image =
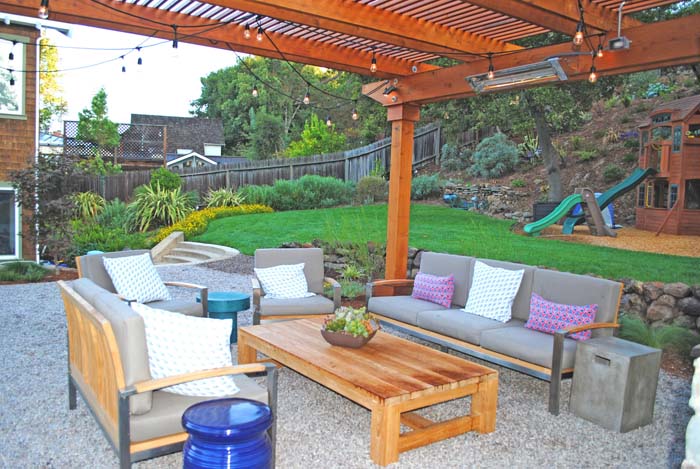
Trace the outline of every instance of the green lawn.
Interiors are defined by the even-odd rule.
[[[643,281],[682,282],[689,284],[700,284],[700,259],[629,251],[521,236],[510,232],[511,223],[460,210],[437,206],[414,204],[411,211],[410,246],[428,250],[510,261],[584,274],[593,274],[613,279],[628,277]],[[386,205],[368,206],[284,212],[238,216],[215,220],[209,226],[207,232],[197,237],[195,241],[231,246],[251,256],[256,248],[276,247],[288,241],[309,242],[317,238],[327,241],[367,241],[386,242]]]

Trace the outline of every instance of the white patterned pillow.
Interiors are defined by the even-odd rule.
[[[258,278],[265,293],[265,298],[272,299],[293,299],[314,296],[315,294],[308,291],[308,286],[304,272],[304,263],[299,264],[285,265],[280,265],[268,268],[254,268],[257,278]]]
[[[154,379],[164,378],[180,374],[228,366],[232,365],[231,352],[229,343],[231,330],[231,320],[195,317],[157,309],[138,303],[131,303],[132,309],[144,319],[150,371]],[[191,396],[219,397],[232,395],[240,391],[232,376],[224,376],[194,381],[164,388],[161,390],[177,394]]]
[[[103,257],[103,263],[113,283],[118,294],[127,300],[142,303],[172,299],[151,260],[149,252],[139,255],[115,258]]]
[[[463,311],[507,323],[511,318],[513,301],[518,291],[525,270],[515,271],[488,266],[488,265],[476,260],[473,278],[467,302]]]

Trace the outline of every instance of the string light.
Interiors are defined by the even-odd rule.
[[[353,121],[357,121],[359,119],[359,115],[356,107],[353,107],[352,111],[352,115],[351,116]]]
[[[121,56],[122,65],[121,69],[122,73],[125,73],[126,71],[126,67],[124,63],[124,55]]]
[[[332,124],[331,116],[329,115],[327,115],[326,124],[329,127],[331,127],[333,123]]]
[[[141,47],[136,47],[136,50],[138,53],[137,65],[141,66],[143,63],[143,61],[141,55]]]
[[[252,96],[255,98],[257,98],[259,94],[258,92],[257,85],[254,85],[253,89],[252,90]]]
[[[577,26],[576,32],[573,38],[573,44],[576,46],[580,46],[583,42],[584,38],[583,31],[583,23],[579,22]]]
[[[40,6],[38,10],[38,17],[41,19],[48,19],[49,15],[49,0],[41,0],[41,2]]]
[[[17,43],[17,41],[13,40],[12,43],[12,47],[9,54],[8,59],[9,57],[9,61],[13,61],[14,59],[14,54],[13,52],[15,47]]]
[[[262,42],[263,38],[263,34],[264,34],[262,26],[258,26],[257,35],[256,33],[256,38],[258,42]]]
[[[375,55],[375,51],[373,49],[372,53],[372,57],[371,61],[370,70],[371,73],[375,73],[377,70],[377,60]]]
[[[588,78],[588,81],[592,84],[596,83],[596,82],[598,78],[597,71],[595,66],[595,62],[596,54],[592,52],[592,60]]]
[[[492,61],[492,59],[493,53],[488,53],[489,65],[488,69],[487,78],[491,80],[495,77],[494,71],[494,67]]]
[[[303,104],[308,105],[310,104],[310,93],[308,89],[303,99]]]
[[[15,79],[13,74],[13,70],[11,69],[9,70],[10,74],[10,78],[9,82],[10,86],[14,86],[15,84]]]
[[[172,43],[172,48],[174,49],[178,49],[178,41],[177,30],[178,26],[176,25],[172,25],[173,31],[173,35],[174,35]]]
[[[596,54],[598,58],[602,58],[604,54],[603,49],[603,48],[602,44],[599,44],[597,49],[597,53]]]
[[[243,33],[244,39],[249,40],[251,36],[250,28],[248,24],[246,24],[244,28],[244,32]]]

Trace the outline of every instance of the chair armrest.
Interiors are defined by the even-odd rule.
[[[255,276],[251,278],[251,284],[253,292],[253,299],[254,311],[260,311],[260,301],[262,294],[262,288],[258,279]]]
[[[324,277],[324,282],[330,283],[333,288],[333,295],[334,309],[338,309],[341,304],[341,284],[334,279],[330,277]]]
[[[579,326],[574,326],[556,331],[554,335],[552,361],[551,375],[557,374],[561,374],[563,355],[563,349],[564,339],[569,335],[577,332],[594,329],[611,328],[619,328],[619,324],[613,323],[593,323]]]
[[[386,279],[384,280],[378,280],[366,283],[366,301],[368,302],[371,297],[376,296],[392,296],[396,294],[396,289],[412,287],[414,282],[414,279]]]
[[[174,281],[165,281],[163,282],[166,286],[170,286],[186,288],[199,289],[200,291],[200,300],[202,305],[203,313],[203,317],[208,317],[208,287],[201,285],[184,282]]]

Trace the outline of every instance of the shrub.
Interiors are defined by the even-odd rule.
[[[129,206],[134,218],[136,225],[141,232],[146,231],[154,223],[165,225],[171,225],[185,218],[193,209],[190,199],[187,194],[183,194],[179,188],[174,190],[168,190],[161,188],[156,182],[156,186],[144,186],[143,190],[139,191],[134,200]]]
[[[346,265],[344,269],[342,270],[341,275],[344,279],[349,280],[355,280],[359,279],[362,275],[361,269],[356,265],[351,263]]]
[[[424,175],[413,178],[411,188],[411,198],[414,200],[423,200],[436,197],[440,197],[442,194],[442,186],[439,180],[439,174],[435,174],[431,176]]]
[[[382,177],[370,175],[362,178],[357,184],[355,198],[358,203],[369,204],[377,202],[386,201],[388,197],[388,183]]]
[[[606,132],[604,138],[603,136],[603,141],[605,144],[609,144],[618,142],[620,140],[618,132],[614,128],[610,127]]]
[[[639,144],[638,140],[630,138],[631,139],[628,139],[624,140],[623,146],[626,148],[631,149],[635,149],[635,150],[639,148]]]
[[[679,326],[670,326],[653,327],[647,324],[640,318],[630,315],[622,315],[620,319],[620,326],[619,337],[628,340],[663,350],[673,350],[683,355],[688,356],[691,348],[700,342],[700,338],[692,333],[688,330]]]
[[[76,215],[84,220],[94,219],[104,208],[106,204],[106,202],[104,198],[98,194],[89,191],[87,192],[79,192],[72,195],[71,200],[75,206],[75,211]]]
[[[624,155],[623,160],[626,163],[630,163],[634,162],[638,160],[638,157],[636,153],[628,153]]]
[[[355,298],[361,296],[365,294],[365,284],[355,281],[340,280],[339,282],[341,286],[341,296],[347,298]]]
[[[524,180],[519,178],[511,181],[511,186],[517,188],[525,187],[526,184]]]
[[[235,207],[226,207],[208,208],[190,213],[186,218],[172,225],[159,230],[154,238],[154,242],[159,242],[175,231],[182,231],[186,239],[189,239],[205,232],[210,221],[215,219],[233,216],[257,213],[270,213],[274,211],[271,207],[257,204],[251,204],[249,205],[242,205]]]
[[[0,264],[0,281],[24,281],[35,282],[44,278],[49,273],[46,269],[36,263],[28,261],[12,261]]]
[[[245,197],[238,192],[230,188],[222,188],[215,190],[210,190],[205,198],[207,208],[208,207],[215,207],[238,206],[244,201]]]
[[[597,151],[595,150],[581,150],[574,152],[574,154],[580,161],[588,161],[593,159],[597,157]]]
[[[574,151],[582,150],[584,147],[584,141],[582,137],[580,136],[573,136],[570,141],[571,149]]]
[[[441,169],[448,171],[459,171],[464,170],[469,167],[471,156],[471,151],[467,148],[461,148],[455,145],[448,144],[444,144],[441,149],[440,164]]]
[[[518,150],[515,144],[511,141],[507,139],[503,133],[498,133],[493,136],[486,138],[479,143],[472,157],[474,163],[470,169],[470,173],[475,176],[487,178],[493,178],[502,176],[513,170],[518,162]]]
[[[599,140],[603,138],[606,134],[606,131],[601,129],[597,129],[599,130],[594,131],[592,135],[595,140]]]
[[[239,192],[248,204],[270,205],[273,189],[273,187],[268,185],[248,185],[241,188]]]
[[[151,172],[150,186],[154,188],[157,184],[161,188],[165,190],[172,190],[179,189],[182,183],[181,178],[179,175],[168,170],[165,168],[161,167]]]
[[[72,239],[73,243],[73,251],[70,257],[82,255],[91,250],[98,250],[106,252],[111,252],[120,251],[126,249],[138,249],[150,247],[147,236],[140,233],[129,233],[126,227],[102,225],[96,222],[92,222],[86,223],[79,220],[73,220],[73,226],[74,234]]]
[[[115,199],[105,204],[103,209],[95,218],[96,223],[110,228],[123,227],[126,232],[130,232],[134,226],[134,221],[132,215],[129,210],[127,204],[118,199]]]
[[[333,177],[324,177],[313,175],[307,175],[297,180],[277,180],[272,187],[269,203],[272,208],[277,211],[298,210],[317,208],[326,208],[351,203],[355,192],[353,183],[345,182]]]
[[[625,174],[624,170],[618,166],[614,164],[609,164],[604,168],[603,175],[605,181],[610,182],[617,181],[623,178]]]

